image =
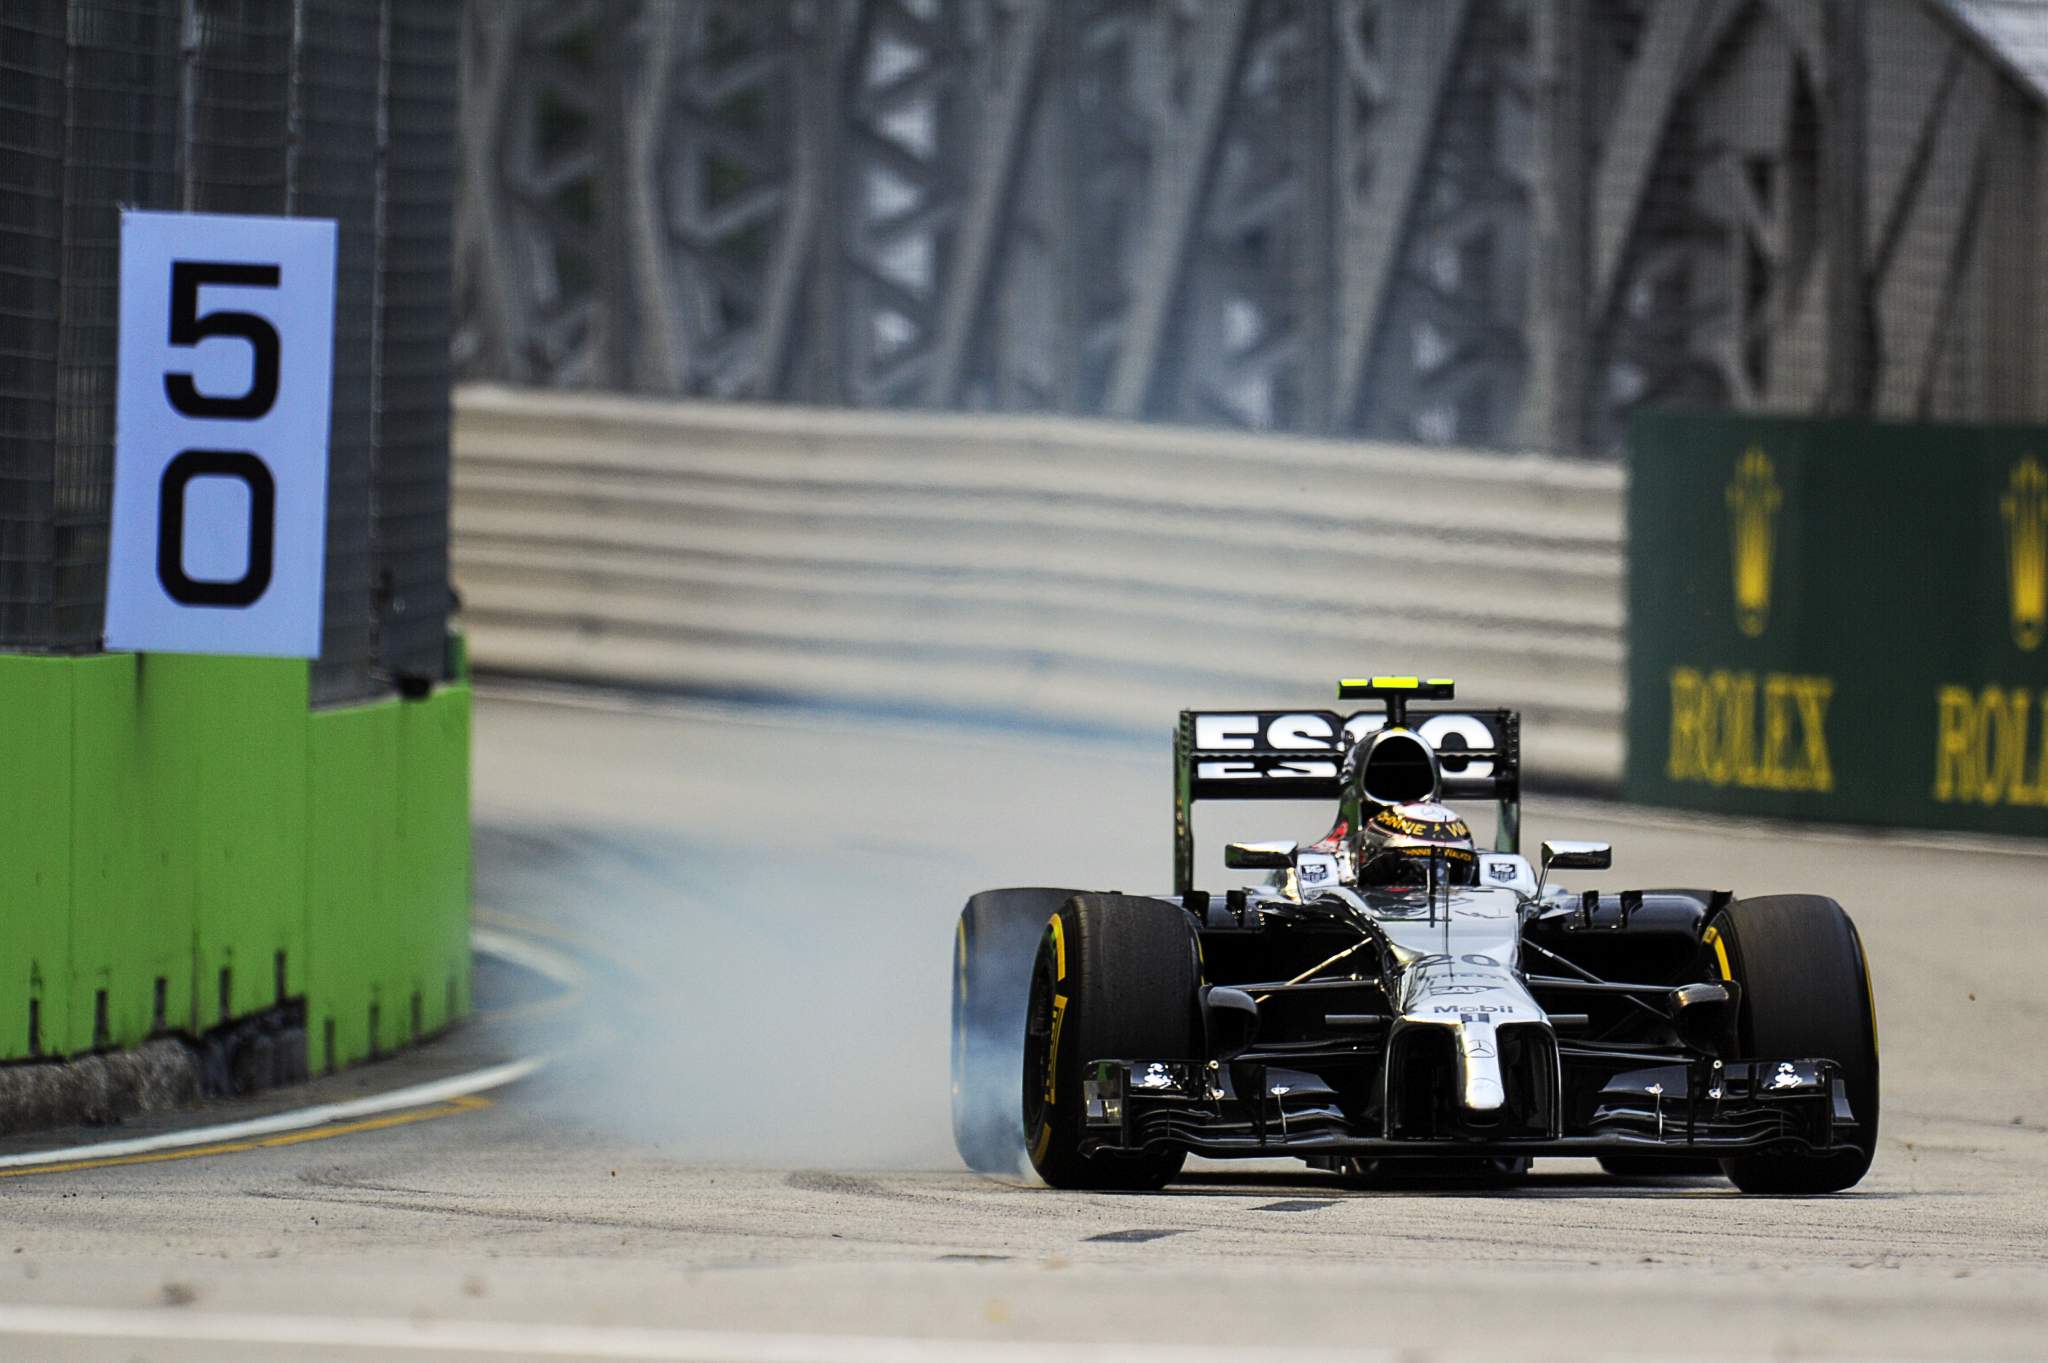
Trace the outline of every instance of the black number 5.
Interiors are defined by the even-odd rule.
[[[174,409],[189,417],[255,420],[267,414],[277,398],[279,375],[279,337],[273,326],[263,317],[246,312],[220,311],[199,315],[199,289],[207,284],[277,288],[281,273],[276,265],[178,261],[172,264],[169,340],[173,346],[191,347],[210,337],[236,337],[247,341],[253,351],[249,391],[236,397],[212,396],[199,392],[190,373],[165,373],[165,391]]]

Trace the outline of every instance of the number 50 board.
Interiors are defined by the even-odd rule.
[[[314,657],[320,649],[333,334],[336,229],[330,220],[129,212],[122,214],[115,464],[105,637],[108,649]]]

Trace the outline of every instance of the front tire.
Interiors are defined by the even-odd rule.
[[[980,892],[968,899],[957,924],[954,947],[951,1068],[952,1116],[956,1147],[968,1168],[988,1175],[1021,1175],[1026,1165],[1025,1133],[1019,1092],[1027,1000],[1037,948],[1049,916],[1077,892],[1067,888],[1013,888]]]
[[[1862,943],[1851,920],[1834,900],[1818,896],[1784,895],[1737,901],[1715,916],[1708,928],[1708,945],[1721,972],[1742,986],[1738,1034],[1742,1055],[1759,1058],[1820,1058],[1838,1063],[1857,1125],[1849,1149],[1825,1156],[1767,1153],[1738,1155],[1721,1161],[1723,1169],[1740,1190],[1750,1193],[1815,1194],[1838,1192],[1856,1184],[1868,1170],[1876,1148],[1879,1114],[1879,1066],[1873,1000]]]
[[[1082,1085],[1086,1064],[1096,1059],[1194,1060],[1200,1053],[1196,1015],[1199,979],[1195,934],[1186,912],[1176,905],[1147,897],[1077,894],[1049,917],[1034,967],[1025,1044],[1023,1104],[1031,1163],[1049,1186],[1065,1189],[1148,1191],[1160,1189],[1181,1170],[1186,1152],[1171,1147],[1133,1152],[1082,1152],[1086,1128]]]

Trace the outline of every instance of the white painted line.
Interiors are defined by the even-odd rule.
[[[574,969],[584,972],[583,981],[588,984],[588,963],[600,964],[608,972],[638,984],[652,986],[642,964],[614,949],[604,941],[581,935],[552,924],[537,921],[520,914],[503,912],[485,904],[477,904],[472,907],[473,940],[479,926],[490,932],[500,930],[530,944],[546,943],[546,949],[561,951]]]
[[[572,989],[580,989],[588,983],[587,973],[569,956],[527,938],[486,926],[473,925],[471,931],[472,946],[475,950],[501,959]]]
[[[534,1056],[368,1097],[298,1109],[259,1118],[144,1137],[0,1156],[0,1169],[159,1152],[270,1135],[425,1106],[509,1085],[533,1074],[543,1066],[545,1058]]]
[[[364,1098],[297,1109],[264,1117],[137,1138],[0,1156],[0,1168],[15,1168],[161,1152],[272,1135],[428,1105],[509,1085],[533,1074],[545,1064],[547,1057],[530,1057]],[[474,947],[576,989],[588,978],[569,957],[508,933],[480,927],[471,929]]]
[[[354,1351],[447,1352],[526,1358],[578,1358],[620,1360],[668,1360],[672,1363],[1042,1363],[1223,1363],[1312,1363],[1341,1359],[1351,1363],[1395,1363],[1402,1355],[1388,1350],[1197,1346],[1094,1341],[1031,1342],[846,1335],[812,1335],[366,1317],[237,1314],[181,1309],[116,1310],[93,1308],[0,1306],[0,1337],[115,1339],[261,1346],[274,1350],[324,1347]]]
[[[617,1360],[666,1360],[670,1363],[1154,1363],[1390,1363],[1443,1353],[1440,1349],[1165,1344],[1116,1341],[1024,1341],[894,1336],[778,1334],[677,1329],[370,1317],[219,1313],[186,1308],[133,1310],[0,1305],[0,1338],[129,1340],[367,1351],[482,1354],[518,1358],[575,1358]],[[1522,1349],[1533,1360],[1575,1359],[1583,1363],[1650,1363],[1700,1355],[1587,1353],[1553,1350],[1538,1343]]]
[[[17,1168],[154,1153],[262,1137],[430,1105],[512,1084],[538,1071],[549,1057],[530,1057],[368,1097],[292,1110],[265,1117],[135,1138],[0,1156],[0,1169]],[[588,977],[568,956],[514,935],[485,927],[472,927],[472,944],[479,950],[500,957],[571,988],[582,988]]]

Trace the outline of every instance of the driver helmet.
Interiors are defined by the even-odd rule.
[[[1360,832],[1357,856],[1359,884],[1370,887],[1423,888],[1430,883],[1432,860],[1438,865],[1439,884],[1468,887],[1477,883],[1478,857],[1470,829],[1454,811],[1434,801],[1388,805],[1367,818]]]

